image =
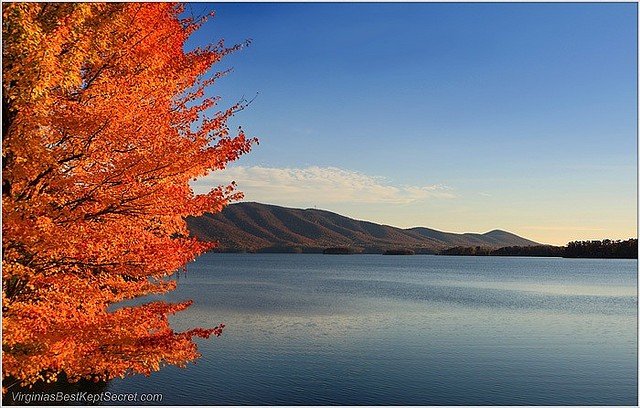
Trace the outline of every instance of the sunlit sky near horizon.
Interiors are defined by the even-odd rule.
[[[637,236],[637,3],[189,3],[186,10],[197,15],[216,10],[216,17],[192,36],[189,46],[202,45],[224,38],[228,46],[252,38],[251,46],[226,58],[217,68],[234,70],[215,84],[210,92],[223,98],[221,107],[228,107],[243,98],[256,99],[230,122],[232,130],[240,125],[248,135],[260,138],[260,145],[223,171],[215,172],[194,184],[196,193],[235,179],[246,200],[300,208],[320,208],[358,219],[401,227],[424,226],[449,232],[483,232],[500,228],[539,242],[562,245],[577,239],[625,239]]]

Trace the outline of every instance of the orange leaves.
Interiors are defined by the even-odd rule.
[[[171,291],[176,283],[166,278],[212,246],[190,238],[183,217],[221,210],[228,202],[241,198],[233,183],[202,195],[194,195],[188,181],[218,169],[248,152],[257,140],[247,138],[242,131],[232,137],[226,121],[247,105],[244,101],[218,113],[210,111],[220,101],[206,92],[222,74],[209,74],[211,67],[226,55],[244,46],[225,47],[223,41],[185,53],[184,40],[206,20],[180,20],[180,6],[164,3],[4,3],[3,8],[3,239],[3,377],[13,376],[27,383],[52,378],[61,370],[71,379],[102,378],[149,372],[165,364],[183,365],[198,356],[192,336],[220,335],[223,326],[177,333],[170,329],[166,316],[188,307],[188,303],[173,305],[154,303],[137,307],[117,308],[118,301]]]

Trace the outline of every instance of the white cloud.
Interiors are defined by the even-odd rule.
[[[548,231],[578,231],[582,232],[597,231],[603,231],[603,228],[578,227],[570,226],[522,226],[523,229],[533,230]]]
[[[218,171],[191,184],[196,193],[205,193],[215,186],[228,184],[232,181],[236,181],[239,190],[245,192],[245,200],[287,205],[313,205],[325,203],[378,204],[406,204],[433,198],[454,198],[450,188],[440,184],[427,186],[393,185],[384,178],[367,175],[363,173],[332,167],[282,168],[273,168],[257,166],[238,166]]]

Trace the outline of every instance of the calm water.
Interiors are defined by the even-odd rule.
[[[223,337],[198,341],[203,358],[184,369],[169,367],[151,375],[114,380],[107,386],[110,392],[163,393],[165,405],[499,405],[635,405],[637,401],[637,260],[581,260],[524,258],[353,255],[347,256],[267,254],[206,254],[188,266],[188,274],[179,278],[178,290],[165,297],[171,301],[194,299],[194,306],[171,319],[176,330],[227,324]]]

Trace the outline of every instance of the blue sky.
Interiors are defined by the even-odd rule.
[[[540,242],[562,244],[575,239],[624,239],[637,236],[637,5],[633,3],[217,3],[190,3],[186,9],[200,15],[215,8],[217,15],[190,39],[191,47],[224,38],[228,45],[252,38],[251,46],[226,58],[217,68],[234,70],[210,89],[228,107],[243,97],[256,100],[229,123],[260,139],[260,145],[224,171],[216,172],[193,185],[197,192],[235,179],[247,200],[304,208],[322,208],[356,218],[402,227],[425,226],[450,232],[485,232],[498,227]]]

